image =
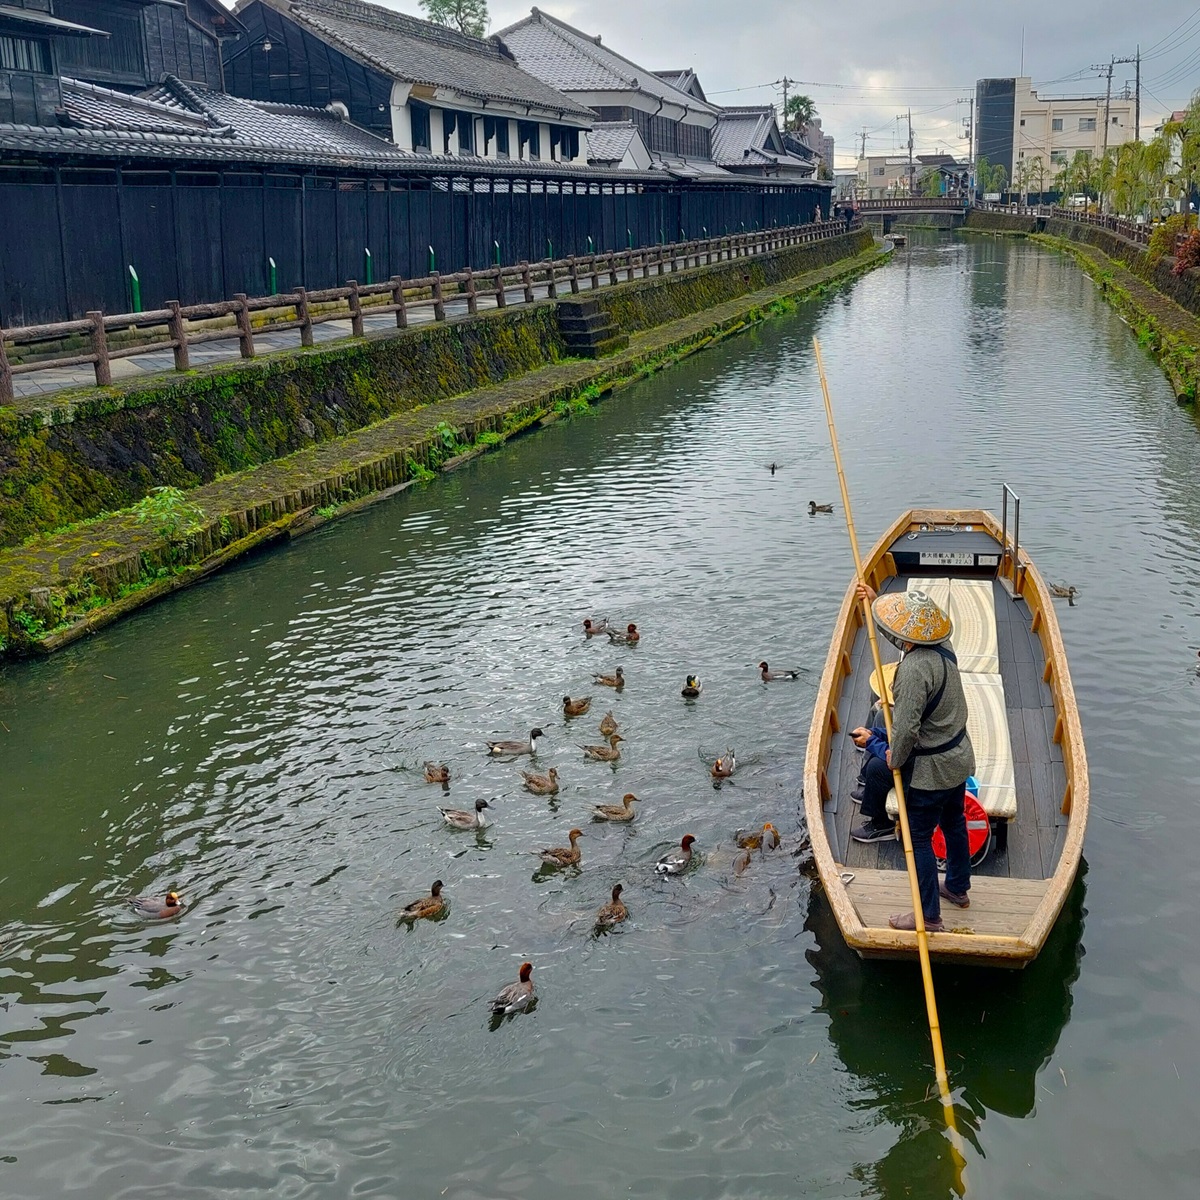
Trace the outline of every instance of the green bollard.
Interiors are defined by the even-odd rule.
[[[268,257],[269,290],[269,294],[273,296],[278,294],[277,276],[277,268],[276,263],[273,257]]]

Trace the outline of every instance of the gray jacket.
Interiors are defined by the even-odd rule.
[[[902,768],[916,749],[939,746],[952,739],[967,725],[967,705],[958,668],[933,648],[917,646],[903,657],[894,679],[893,731],[891,753],[893,767]],[[911,787],[924,790],[948,789],[963,783],[975,771],[975,755],[969,736],[965,734],[954,748],[932,755],[919,754],[914,756]],[[921,714],[942,684],[943,676],[946,682],[940,703],[923,723]]]

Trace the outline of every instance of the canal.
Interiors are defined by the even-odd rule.
[[[1200,1073],[1196,890],[1200,845],[1196,563],[1200,553],[1200,438],[1154,364],[1073,264],[1031,244],[929,237],[849,288],[665,372],[579,418],[517,442],[449,477],[233,570],[48,661],[8,668],[0,681],[3,833],[0,848],[0,1190],[5,1197],[520,1197],[943,1197],[949,1182],[916,967],[864,966],[845,954],[821,899],[790,853],[732,872],[734,830],[771,820],[798,849],[800,770],[816,681],[851,563],[841,516],[808,517],[805,505],[837,496],[809,339],[821,336],[860,533],[869,540],[910,504],[997,505],[1003,480],[1023,495],[1022,534],[1046,576],[1078,586],[1077,606],[1059,610],[1089,750],[1093,797],[1084,873],[1045,954],[1025,974],[938,973],[948,1061],[970,1142],[970,1193],[981,1196],[1190,1197]],[[485,739],[520,735],[544,727],[539,763],[562,776],[554,802],[523,792],[518,766],[486,758]],[[443,789],[423,781],[423,759],[451,764],[450,803],[491,800],[493,824],[479,836],[442,825]],[[532,960],[538,1008],[491,1029],[486,1001]],[[122,896],[182,889],[189,909],[177,923],[149,928],[126,917]],[[439,877],[447,883],[448,919],[398,928],[395,913]],[[584,829],[582,870],[548,877],[530,851],[564,844],[572,826]],[[580,636],[584,615],[637,622],[644,638],[634,649]],[[656,880],[651,864],[691,832],[702,864],[684,879]],[[609,707],[627,738],[616,767],[582,758]],[[631,920],[611,936],[591,937],[591,915],[621,881]],[[590,805],[641,797],[633,826],[592,824]],[[754,663],[806,669],[796,684],[761,684]],[[736,776],[714,788],[707,764],[732,747]],[[588,716],[563,721],[563,694],[595,696]],[[629,681],[621,695],[590,683],[620,663]],[[687,673],[704,680],[699,702],[678,696]]]

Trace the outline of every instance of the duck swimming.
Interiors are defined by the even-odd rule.
[[[599,727],[600,732],[603,736],[607,737],[618,730],[618,724],[610,709],[601,720]]]
[[[400,921],[414,921],[420,919],[432,918],[443,913],[446,907],[446,902],[442,894],[444,884],[440,879],[434,881],[431,886],[430,895],[418,899],[405,906],[402,910],[400,916]]]
[[[184,907],[180,895],[174,891],[168,891],[164,897],[154,896],[143,896],[129,897],[127,901],[136,914],[145,918],[155,920],[163,920],[171,918],[181,913]]]
[[[764,660],[758,664],[760,671],[762,680],[765,682],[795,680],[799,678],[799,671],[795,670],[773,671],[769,669],[768,663]]]
[[[715,778],[729,778],[734,772],[736,761],[734,753],[730,748],[724,756],[718,757],[711,768],[711,775]]]
[[[612,643],[617,643],[633,645],[639,641],[641,636],[634,623],[629,623],[625,631],[619,631],[611,629],[607,631]]]
[[[698,676],[692,675],[687,675],[685,684],[681,690],[681,695],[686,698],[695,698],[699,697],[702,691],[702,684]]]
[[[535,727],[531,731],[527,742],[509,740],[505,741],[487,742],[489,755],[496,756],[529,754],[531,755],[536,753],[537,740],[544,736],[543,729]]]
[[[735,836],[735,843],[739,848],[748,850],[765,849],[776,849],[780,844],[780,838],[773,824],[769,822],[762,827],[761,833],[747,833],[739,831]]]
[[[622,805],[594,805],[594,819],[615,822],[629,822],[634,819],[635,813],[631,805],[638,801],[638,797],[630,792],[624,795]]]
[[[450,769],[446,763],[440,764],[427,760],[424,764],[424,771],[425,781],[431,783],[448,783],[450,779]]]
[[[455,828],[469,830],[482,829],[488,824],[488,820],[483,811],[490,807],[487,801],[481,799],[476,801],[473,811],[437,808],[445,822]]]
[[[664,856],[658,860],[655,866],[656,874],[673,875],[681,873],[687,869],[691,862],[693,856],[692,845],[696,840],[693,835],[688,834],[682,838],[679,850]]]
[[[618,689],[624,688],[625,683],[625,679],[622,666],[618,666],[613,674],[598,674],[594,676],[594,682],[599,685],[611,687]]]
[[[587,758],[597,761],[614,762],[620,758],[620,752],[617,746],[618,742],[625,740],[619,733],[613,733],[608,740],[608,745],[583,745],[582,748]]]
[[[1053,596],[1067,599],[1069,606],[1074,606],[1074,598],[1078,593],[1077,588],[1072,585],[1063,585],[1051,583],[1048,586]]]
[[[810,500],[808,506],[810,515],[814,515],[820,513],[833,513],[833,503],[823,504],[818,504],[814,501]]]
[[[576,845],[578,838],[584,836],[580,829],[576,828],[569,831],[570,848],[545,848],[535,852],[546,865],[557,867],[577,866],[581,860],[581,852]]]
[[[589,638],[601,633],[605,633],[609,631],[609,625],[607,619],[601,619],[597,622],[590,619],[584,619],[583,624],[585,636]]]
[[[607,929],[627,919],[628,913],[626,905],[621,901],[620,897],[623,890],[623,885],[617,883],[612,889],[610,902],[601,907],[597,914],[596,923],[596,929]]]
[[[559,792],[558,775],[556,768],[551,767],[547,774],[537,774],[523,771],[524,787],[532,793],[542,795],[555,795]]]
[[[563,697],[563,706],[564,716],[569,717],[573,717],[586,714],[591,705],[591,697],[584,697],[577,699],[572,699],[569,695]]]
[[[527,961],[520,964],[518,981],[509,984],[502,989],[491,1002],[491,1010],[494,1014],[505,1015],[525,1010],[529,1007],[535,996],[534,986],[531,978],[532,964]]]

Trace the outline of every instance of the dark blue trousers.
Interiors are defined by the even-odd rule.
[[[881,824],[888,820],[886,812],[886,799],[893,785],[893,774],[885,761],[871,754],[865,754],[861,772],[863,784],[863,798],[861,802],[861,814],[868,820]]]
[[[932,848],[931,840],[934,829],[940,825],[946,841],[947,851],[946,887],[950,891],[962,894],[970,889],[970,858],[964,808],[964,783],[942,790],[906,789],[906,802],[923,912],[927,921],[938,921],[941,914],[936,861]]]

